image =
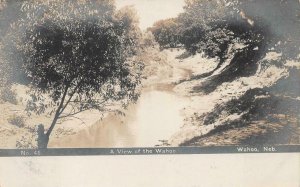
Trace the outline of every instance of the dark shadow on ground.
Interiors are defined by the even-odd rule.
[[[207,80],[200,85],[193,88],[192,92],[202,92],[206,94],[208,94],[212,92],[220,85],[225,82],[231,82],[236,79],[240,77],[248,77],[253,75],[256,73],[258,66],[258,61],[265,55],[259,50],[254,50],[255,46],[248,46],[247,48],[242,51],[237,52],[233,58],[228,66],[219,74],[212,76]],[[209,71],[208,76],[210,73]]]
[[[257,89],[248,90],[241,98],[232,100],[222,105],[217,105],[213,111],[198,117],[196,120],[203,121],[203,126],[213,124],[226,113],[227,116],[231,114],[238,114],[242,116],[239,119],[231,121],[229,120],[218,126],[207,134],[194,138],[189,141],[185,142],[180,146],[186,146],[195,145],[199,146],[208,145],[228,145],[245,144],[252,145],[259,144],[257,145],[266,144],[300,144],[299,124],[300,116],[300,100],[294,97],[287,97],[277,96],[271,93],[270,92],[271,88],[264,89],[256,88]],[[278,86],[282,83],[280,80],[274,87]],[[289,89],[284,91],[289,92]]]

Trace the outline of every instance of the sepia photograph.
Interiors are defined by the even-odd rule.
[[[276,152],[276,146],[292,146],[300,152],[300,0],[294,0],[0,0],[0,150],[45,150],[57,148],[75,149],[79,148],[167,148],[155,153],[176,153],[168,148],[183,148],[188,152],[190,148],[201,148],[222,147],[226,149],[234,146],[236,152]],[[143,149],[141,153],[152,153],[150,149]],[[126,150],[116,150],[120,154],[127,154]]]

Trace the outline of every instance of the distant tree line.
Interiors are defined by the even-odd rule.
[[[158,21],[149,29],[154,35],[157,42],[163,47],[174,47],[178,45],[183,45],[189,51],[193,53],[204,51],[210,57],[217,57],[222,58],[229,45],[234,42],[241,42],[252,45],[266,45],[269,47],[277,47],[278,50],[284,50],[283,46],[287,47],[288,45],[294,47],[288,49],[288,53],[291,57],[299,52],[299,41],[297,38],[299,35],[300,14],[299,1],[295,0],[240,0],[186,0],[183,13],[179,14],[178,17]],[[279,47],[278,41],[281,41]],[[291,41],[292,44],[286,44]]]

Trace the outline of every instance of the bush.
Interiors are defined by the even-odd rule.
[[[24,127],[25,125],[25,121],[24,117],[20,116],[13,114],[15,115],[10,116],[8,119],[8,121],[9,123],[18,127]]]
[[[23,136],[19,139],[16,142],[16,148],[19,149],[37,149],[37,144],[36,146],[34,135],[25,134],[25,136]]]
[[[162,48],[172,48],[177,47],[177,46],[179,43],[179,36],[176,31],[178,30],[178,26],[177,21],[175,18],[169,18],[171,19],[167,19],[159,21],[155,23],[154,23],[153,27],[149,28],[148,31],[152,32],[153,35],[155,39]]]
[[[3,102],[8,102],[12,104],[15,104],[15,106],[18,102],[16,97],[17,95],[15,91],[14,91],[10,88],[3,88],[5,89],[1,90],[0,95],[1,100],[5,101]]]

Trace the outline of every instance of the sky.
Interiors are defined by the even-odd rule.
[[[180,13],[183,12],[184,0],[116,0],[116,4],[118,9],[124,6],[131,5],[133,5],[136,9],[140,18],[140,28],[143,30],[151,26],[157,21],[163,19],[175,17]]]

